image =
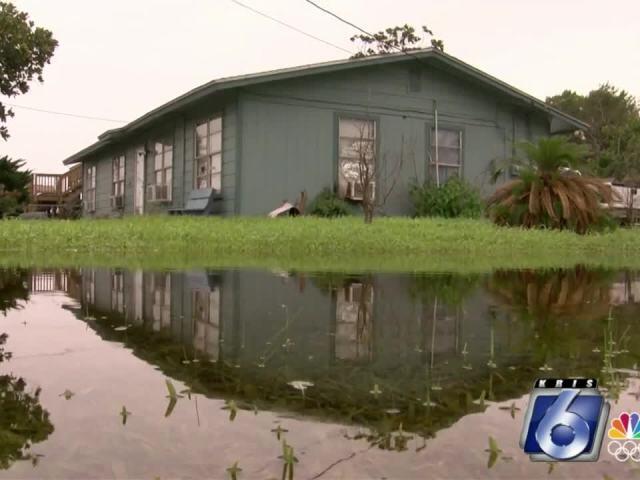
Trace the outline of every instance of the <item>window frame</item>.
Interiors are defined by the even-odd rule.
[[[222,190],[222,179],[224,139],[223,140],[224,130],[224,116],[222,111],[213,115],[206,117],[195,122],[193,131],[194,133],[194,155],[193,188],[197,190],[211,188],[221,192]],[[203,154],[199,154],[199,144],[198,127],[204,124],[207,129],[205,136],[206,140],[206,152]],[[216,134],[220,134],[220,145],[219,150],[212,150],[211,145],[211,137]],[[218,155],[220,159],[218,172],[213,172],[213,158]],[[203,175],[199,175],[199,168],[202,162],[206,162],[208,166],[207,172]],[[220,122],[220,130],[211,130],[211,124],[218,118]],[[202,178],[206,179],[206,185],[201,187],[199,182]],[[214,178],[218,177],[219,187],[214,186]]]
[[[96,177],[97,173],[97,166],[93,164],[86,167],[85,178],[87,187],[85,190],[86,199],[84,199],[85,211],[89,213],[92,213],[96,211],[96,187],[97,181]]]
[[[168,272],[152,272],[150,279],[151,305],[151,315],[154,325],[159,325],[160,329],[166,327],[170,327],[171,321],[171,302],[172,298],[171,281],[171,274]]]
[[[438,131],[449,131],[458,133],[459,156],[460,164],[453,164],[445,162],[438,162],[438,167],[448,169],[456,168],[458,171],[458,177],[462,179],[464,175],[466,144],[466,132],[464,127],[460,125],[439,121],[438,126]],[[426,126],[426,157],[425,161],[426,165],[426,178],[431,181],[435,182],[436,178],[435,173],[435,157],[432,152],[435,150],[435,137],[433,133],[435,130],[435,123],[429,122]],[[447,149],[452,147],[441,147],[439,144],[439,151],[443,148]]]
[[[111,272],[111,303],[112,311],[119,313],[124,314],[125,308],[125,302],[124,298],[125,284],[124,273],[122,270],[116,269]]]
[[[125,194],[126,163],[126,156],[125,153],[114,156],[111,163],[112,171],[111,196],[114,199],[121,196],[124,200]],[[116,161],[119,164],[116,171]],[[118,195],[118,189],[120,193]]]
[[[222,331],[222,291],[221,286],[217,285],[210,288],[195,288],[191,290],[191,318],[193,327],[192,336],[192,345],[197,351],[200,346],[200,351],[212,360],[216,361],[219,359],[221,346],[220,342]],[[203,312],[206,315],[201,315],[198,306],[207,305]],[[209,338],[210,332],[217,332],[217,338]],[[212,349],[208,348],[212,345]]]
[[[379,161],[377,157],[380,151],[380,120],[379,116],[373,115],[368,115],[361,112],[340,111],[335,113],[334,120],[335,124],[334,137],[334,189],[340,198],[346,198],[346,184],[343,190],[341,186],[341,176],[346,182],[350,181],[343,174],[342,169],[341,158],[346,158],[341,155],[340,143],[341,143],[340,126],[341,120],[349,120],[356,121],[373,122],[374,126],[373,131],[374,135],[373,142],[374,153],[373,158]],[[354,138],[345,136],[344,138]],[[372,181],[377,182],[377,178]]]
[[[152,142],[153,166],[153,180],[152,184],[156,187],[161,186],[167,187],[168,196],[165,201],[172,202],[173,194],[173,187],[174,177],[173,172],[175,145],[175,140],[171,135],[167,135],[158,138]],[[158,156],[161,160],[160,169],[158,167]],[[167,167],[167,157],[170,157],[170,163]],[[157,181],[159,173],[161,181]],[[159,152],[158,148],[159,144],[161,148]]]

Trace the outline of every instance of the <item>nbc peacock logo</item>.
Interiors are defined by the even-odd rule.
[[[630,459],[635,462],[640,462],[640,414],[636,412],[622,412],[618,417],[611,420],[611,427],[608,432],[608,436],[611,440],[607,448],[608,452],[616,458],[619,462],[624,462]]]

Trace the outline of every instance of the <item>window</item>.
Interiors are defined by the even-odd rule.
[[[336,306],[335,347],[335,358],[343,360],[371,360],[373,353],[373,314],[374,288],[371,283],[364,283],[354,282],[337,291]]]
[[[168,328],[171,324],[171,276],[167,273],[152,273],[151,278],[152,306],[152,311],[153,327],[154,331],[158,331],[163,328]]]
[[[85,301],[90,305],[93,305],[95,302],[95,270],[92,269],[87,272],[86,279]],[[91,167],[94,168],[96,167]]]
[[[210,360],[218,360],[219,354],[220,330],[220,289],[216,287],[211,290],[193,290],[192,295],[192,302],[194,326],[194,348],[208,356]]]
[[[432,128],[430,134],[431,144],[429,168],[430,177],[435,181],[438,178],[441,185],[453,176],[461,176],[462,160],[462,132],[457,130],[442,129],[438,129],[437,139],[438,147],[438,177],[436,175],[436,136],[435,129]]]
[[[95,212],[96,192],[96,166],[92,165],[87,168],[86,173],[86,189],[85,208],[87,212]]]
[[[125,164],[125,156],[121,155],[113,158],[112,165],[112,199],[121,198],[124,196]],[[119,206],[116,201],[113,206]]]
[[[112,273],[111,294],[111,302],[112,310],[119,313],[124,313],[124,275],[122,271],[116,271]]]
[[[339,143],[338,147],[339,155],[339,167],[338,184],[339,196],[343,197],[347,196],[350,191],[354,191],[352,186],[350,189],[349,184],[359,184],[363,177],[360,167],[374,167],[376,155],[376,123],[374,120],[345,118],[339,118]],[[373,168],[369,169],[373,174]]]
[[[221,191],[222,142],[222,117],[218,116],[196,125],[196,168],[195,187],[199,189],[212,188]]]
[[[173,149],[172,143],[165,141],[155,142],[154,182],[155,180],[155,185],[165,185],[171,187],[172,183],[172,171]]]

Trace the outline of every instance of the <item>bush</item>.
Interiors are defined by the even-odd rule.
[[[422,186],[413,186],[410,190],[410,196],[415,209],[416,216],[423,217],[431,217],[435,216],[447,218],[461,217],[476,218],[480,216],[483,210],[483,207],[479,192],[471,185],[463,179],[456,177],[451,177],[445,184],[438,187],[432,183],[426,183]]]
[[[330,188],[326,188],[316,196],[309,206],[308,211],[311,215],[323,217],[337,217],[349,215],[351,209],[349,205],[343,200],[337,197],[335,193]]]

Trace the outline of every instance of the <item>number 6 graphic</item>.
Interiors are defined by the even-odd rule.
[[[545,453],[554,458],[560,460],[565,460],[573,458],[582,453],[587,446],[589,439],[590,430],[586,421],[578,415],[567,410],[575,398],[580,393],[576,390],[563,390],[555,401],[546,412],[540,422],[535,433],[535,437],[540,447]],[[568,427],[572,429],[574,433],[574,438],[568,445],[558,445],[553,442],[551,437],[553,429],[561,425]]]

